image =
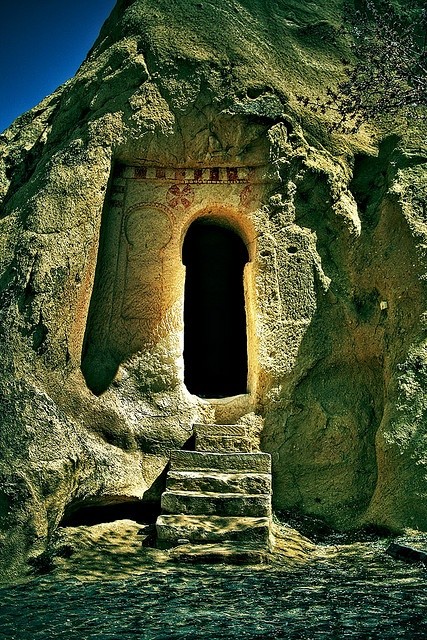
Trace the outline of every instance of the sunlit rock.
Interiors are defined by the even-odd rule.
[[[342,72],[342,59],[348,45],[338,34],[346,12],[343,0],[304,3],[243,0],[225,3],[153,0],[119,0],[77,75],[13,124],[0,136],[0,546],[4,579],[25,571],[27,559],[42,555],[60,524],[81,509],[138,503],[142,515],[160,501],[170,449],[180,449],[191,439],[194,423],[244,424],[255,446],[272,455],[274,510],[296,509],[325,519],[333,528],[350,529],[371,523],[397,529],[427,527],[425,413],[427,405],[426,292],[426,175],[425,122],[410,124],[396,135],[366,127],[353,137],[328,131],[328,117],[306,111],[294,97],[303,91],[317,98]],[[218,234],[216,276],[207,261],[192,262],[200,237],[184,245],[194,224]],[[211,286],[222,301],[222,313],[212,322],[211,312],[196,314],[204,304],[202,292]],[[200,276],[197,296],[187,278],[188,259]],[[322,37],[312,37],[313,25],[328,25]],[[198,330],[185,331],[190,317]],[[183,261],[183,245],[191,247]]]

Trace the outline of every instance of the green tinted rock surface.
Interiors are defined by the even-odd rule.
[[[203,1],[119,0],[88,56],[74,77],[0,135],[0,544],[3,576],[13,577],[25,570],[27,558],[41,555],[64,515],[85,505],[109,505],[134,500],[159,501],[169,450],[183,446],[190,436],[192,423],[239,421],[247,426],[254,442],[272,455],[274,508],[300,510],[323,518],[334,527],[350,529],[370,522],[395,528],[427,528],[427,449],[425,440],[427,355],[425,340],[426,312],[426,123],[387,123],[380,130],[368,125],[355,137],[329,133],[329,114],[314,116],[295,99],[298,94],[324,97],[326,86],[343,78],[342,59],[351,54],[340,29],[348,10],[341,0],[305,4],[291,0],[266,3],[260,0]],[[113,164],[157,166],[264,166],[271,180],[260,208],[252,213],[257,245],[254,260],[256,299],[256,388],[246,409],[214,405],[191,396],[183,386],[182,363],[172,357],[167,339],[126,357],[108,388],[98,396],[89,389],[80,367],[95,275],[103,211]]]

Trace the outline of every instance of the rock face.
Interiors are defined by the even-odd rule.
[[[27,558],[43,553],[57,527],[80,508],[137,503],[142,512],[161,497],[170,449],[180,449],[191,435],[193,423],[244,424],[262,450],[273,455],[273,508],[298,509],[324,518],[333,526],[346,529],[373,522],[394,528],[427,528],[425,415],[427,403],[426,294],[426,171],[425,124],[410,124],[400,133],[391,128],[348,136],[328,133],[326,118],[316,118],[297,103],[295,94],[321,95],[326,85],[342,73],[341,60],[348,52],[339,30],[346,11],[343,0],[303,4],[294,0],[264,1],[119,0],[77,75],[16,122],[0,136],[0,538],[3,578],[12,577],[25,569]],[[215,317],[202,292],[221,290],[223,314]]]

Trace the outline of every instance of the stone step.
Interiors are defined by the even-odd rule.
[[[247,428],[243,425],[194,424],[193,429],[195,436],[195,447],[196,451],[202,451],[222,453],[235,452],[251,452],[252,448],[251,440],[247,436]]]
[[[267,564],[272,560],[268,549],[246,543],[236,542],[220,542],[222,543],[194,544],[181,544],[174,548],[170,553],[170,560],[174,562],[190,564],[213,564],[244,565]]]
[[[217,436],[209,435],[199,435],[196,431],[195,446],[196,451],[215,452],[219,453],[244,452],[251,452],[252,448],[252,444],[249,438],[243,437],[224,435]]]
[[[170,471],[167,476],[167,482],[166,487],[168,490],[183,491],[195,491],[225,493],[271,494],[271,475],[266,473],[255,473],[251,472],[243,473],[225,473],[210,471],[205,472],[197,471]]]
[[[175,546],[185,541],[199,543],[231,542],[238,541],[268,547],[270,539],[270,518],[208,516],[204,515],[159,515],[156,525],[158,546],[164,548]]]
[[[247,428],[243,425],[234,425],[236,424],[229,425],[207,424],[193,424],[193,431],[200,436],[226,436],[247,437]]]
[[[209,470],[218,471],[229,473],[250,472],[259,473],[271,473],[271,456],[267,453],[218,453],[181,450],[171,450],[171,471],[181,470],[190,471],[205,471]]]
[[[162,513],[171,514],[200,515],[231,516],[264,517],[269,517],[271,514],[271,502],[270,495],[261,494],[253,495],[234,493],[221,493],[186,491],[167,491],[162,494],[161,501]]]

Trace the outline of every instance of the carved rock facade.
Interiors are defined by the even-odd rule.
[[[341,0],[319,2],[308,9],[288,1],[266,5],[259,0],[238,0],[221,5],[188,1],[120,0],[76,76],[4,132],[0,139],[0,358],[1,448],[0,529],[4,576],[24,570],[26,559],[43,554],[57,528],[82,509],[134,504],[144,511],[160,501],[170,450],[184,447],[195,424],[244,424],[256,446],[272,454],[274,510],[297,509],[326,519],[332,526],[347,529],[371,523],[398,529],[427,527],[425,422],[427,361],[425,342],[426,149],[422,123],[410,125],[400,136],[365,131],[353,138],[328,133],[327,122],[315,119],[294,99],[303,86],[315,96],[340,68],[344,47],[338,28],[346,11]],[[233,232],[246,248],[248,259],[243,276],[247,350],[247,388],[237,395],[212,398],[190,393],[185,383],[184,331],[185,275],[182,252],[188,230],[196,219]],[[313,42],[309,27],[324,35]]]

